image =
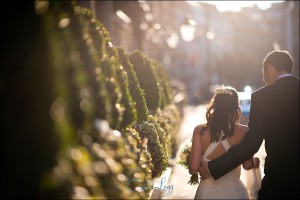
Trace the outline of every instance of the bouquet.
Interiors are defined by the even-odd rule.
[[[190,155],[191,157],[191,144],[186,144],[182,149],[180,155],[179,154],[180,161],[176,162],[188,170]],[[188,183],[188,184],[192,185],[196,185],[199,184],[198,174],[194,174],[192,175],[191,175],[190,179]]]

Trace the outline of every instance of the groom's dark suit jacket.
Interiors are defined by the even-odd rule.
[[[281,78],[271,85],[262,88],[251,95],[251,107],[249,119],[249,129],[241,143],[229,149],[229,151],[222,156],[208,163],[208,167],[210,172],[216,180],[239,165],[244,161],[253,156],[259,149],[264,139],[265,141],[265,148],[267,155],[265,162],[264,171],[265,175],[262,182],[262,186],[258,196],[260,199],[267,198],[281,198],[285,199],[289,197],[300,198],[299,173],[299,85],[299,79],[293,76]]]

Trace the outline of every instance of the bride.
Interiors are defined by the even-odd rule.
[[[241,114],[241,110],[239,106],[239,102],[237,93],[235,89],[230,87],[222,87],[217,89],[216,90],[214,96],[211,101],[206,114],[207,123],[196,126],[193,133],[191,156],[189,164],[189,170],[190,174],[196,174],[199,172],[200,164],[202,159],[207,161],[212,160],[222,155],[231,147],[239,143],[242,139],[247,131],[248,127],[237,122]],[[217,180],[211,177],[207,179],[201,180],[194,199],[250,199],[244,184],[240,181],[241,170],[241,166],[238,167],[229,172],[225,175]],[[259,167],[259,158],[250,158],[242,164],[244,169],[248,170]]]

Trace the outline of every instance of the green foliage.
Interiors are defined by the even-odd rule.
[[[111,102],[112,115],[112,119],[110,122],[111,126],[115,129],[119,129],[120,127],[121,116],[122,111],[120,108],[121,98],[119,86],[116,79],[115,70],[115,58],[106,58],[101,60],[100,67],[102,71],[105,75],[106,77],[105,81],[106,87],[107,90],[110,94],[109,98]]]
[[[102,175],[104,176],[100,178],[102,185],[106,188],[105,195],[108,199],[116,198],[120,198],[124,199],[135,197],[133,198],[143,199],[148,197],[149,193],[152,188],[145,189],[145,192],[131,192],[129,188],[134,191],[138,185],[138,182],[132,182],[129,186],[128,183],[129,181],[137,177],[146,180],[150,178],[150,170],[149,165],[151,160],[146,159],[148,157],[145,147],[141,142],[139,137],[137,133],[131,129],[126,129],[123,134],[115,130],[113,131],[111,130],[106,133],[102,134],[103,139],[94,140],[98,142],[93,144],[96,146],[91,148],[94,152],[95,156],[103,159],[108,165],[110,172]],[[98,172],[103,173],[103,170]]]
[[[135,108],[133,100],[130,94],[129,89],[128,77],[126,72],[121,65],[117,70],[117,77],[120,88],[122,93],[122,97],[121,101],[122,107],[124,110],[123,116],[122,117],[121,128],[125,128],[132,124],[132,123],[136,121],[137,117],[137,112]]]
[[[135,104],[137,112],[138,122],[148,121],[148,109],[146,103],[144,91],[140,88],[140,85],[135,72],[132,65],[129,61],[128,55],[126,53],[124,48],[118,47],[117,50],[118,50],[119,58],[124,70],[126,71],[128,76],[129,82],[129,87],[130,93]]]
[[[98,171],[89,167],[100,164],[103,168],[109,169],[110,160],[117,159],[112,151],[102,160],[94,156],[91,136],[95,136],[93,122],[97,117],[107,117],[107,111],[104,116],[102,110],[113,103],[110,102],[113,97],[107,93],[108,86],[115,87],[114,82],[110,80],[109,84],[105,82],[106,80],[104,73],[100,73],[102,69],[98,68],[99,63],[93,43],[88,42],[89,38],[88,18],[79,12],[75,14],[71,12],[65,12],[63,16],[70,19],[71,24],[59,30],[57,24],[61,19],[50,10],[43,17],[47,25],[48,40],[52,40],[50,46],[54,62],[53,65],[56,77],[55,94],[57,95],[56,100],[52,103],[51,113],[58,135],[62,135],[62,147],[58,155],[56,171],[51,171],[44,175],[41,184],[41,197],[50,197],[48,196],[67,198],[77,198],[80,193],[76,194],[79,190],[84,192],[84,198],[94,197],[99,198],[115,197],[124,198],[131,196],[138,198],[142,198],[128,192],[127,183],[119,184],[121,176],[118,176],[118,166],[123,166],[124,171],[126,169],[125,164],[119,160],[117,164],[112,167],[111,171],[107,170],[109,175],[105,174],[97,175]],[[102,141],[114,148],[114,142],[110,143],[107,138],[102,138],[97,140],[99,145]],[[123,152],[118,152],[118,157],[130,159],[130,155],[126,156]],[[112,76],[113,73],[108,66],[104,66],[107,74]],[[117,149],[124,148],[123,143]],[[109,59],[110,62],[115,63],[113,59]],[[138,168],[134,167],[132,169],[136,170]],[[72,187],[76,189],[72,192]]]
[[[91,37],[96,34],[93,30],[97,28],[95,27],[92,28],[92,14],[89,10],[75,6],[73,11],[75,15],[71,22],[69,26],[75,38],[73,40],[74,43],[78,42],[78,47],[73,55],[74,59],[74,65],[78,62],[83,62],[83,67],[89,77],[88,78],[89,89],[91,98],[95,100],[94,102],[95,104],[94,111],[97,117],[108,120],[108,121],[112,121],[112,109],[113,105],[111,103],[111,98],[107,90],[107,85],[105,81],[106,78],[104,73],[101,73],[100,62],[98,54],[102,54],[96,49],[98,49],[97,45],[101,45],[103,43],[102,39],[101,34],[98,33],[99,37]]]
[[[119,85],[116,81],[116,70],[118,63],[118,61],[114,55],[109,55],[108,51],[112,48],[109,41],[110,38],[105,37],[108,35],[101,25],[95,22],[96,21],[93,17],[91,11],[79,7],[75,7],[75,11],[79,14],[79,20],[77,24],[81,25],[81,30],[76,32],[81,34],[81,36],[84,40],[84,44],[89,48],[84,52],[89,55],[87,55],[88,60],[93,63],[87,63],[88,71],[91,73],[95,74],[95,72],[100,71],[98,74],[102,72],[105,77],[105,86],[107,91],[109,95],[106,96],[106,98],[110,104],[111,114],[111,118],[107,120],[109,120],[112,128],[116,129],[120,129],[121,118],[123,113],[120,105],[121,101],[121,98]],[[100,49],[96,44],[103,44]],[[101,55],[101,61],[97,56]],[[99,66],[101,70],[97,69],[96,66]],[[97,37],[97,31],[100,36]],[[95,78],[91,80],[96,80]]]
[[[155,72],[152,65],[150,60],[146,57],[144,56],[142,52],[138,51],[135,51],[129,55],[129,61],[132,63],[141,87],[144,90],[145,94],[146,101],[148,109],[153,112],[154,115],[160,106],[159,104],[160,102],[160,95],[158,85],[158,81],[155,75]]]
[[[134,129],[130,127],[131,128],[127,128],[124,132],[126,139],[130,145],[130,152],[134,153],[137,157],[136,156],[136,161],[142,168],[143,172],[145,176],[145,179],[149,179],[151,175],[151,170],[153,167],[153,165],[150,154],[149,153],[147,150],[147,141],[146,139],[142,140],[141,139],[138,132]]]
[[[169,105],[163,110],[159,110],[157,114],[157,120],[160,125],[164,130],[166,134],[166,140],[169,141],[168,144],[168,150],[171,155],[171,158],[175,158],[178,150],[177,132],[178,133],[179,132],[181,119],[180,114],[177,107],[173,105]]]
[[[84,36],[89,43],[95,44],[93,50],[89,53],[96,51],[97,55],[94,56],[96,61],[98,57],[102,59],[96,63],[100,63],[100,68],[94,71],[101,75],[101,71],[105,76],[106,88],[111,95],[107,97],[108,101],[112,104],[110,106],[112,114],[111,118],[108,118],[112,127],[116,129],[120,128],[124,128],[129,125],[136,120],[136,111],[133,106],[133,102],[128,89],[128,79],[127,75],[122,68],[119,63],[117,50],[113,47],[109,33],[104,27],[103,25],[96,20],[90,17],[91,15],[89,10],[81,8],[76,8],[87,16],[88,16],[85,23],[86,29],[85,27],[86,32]]]
[[[143,192],[135,191],[137,187],[142,187],[141,183],[135,181],[127,184],[132,180],[138,177],[144,180],[149,180],[151,175],[150,166],[151,160],[147,154],[145,146],[140,140],[137,133],[132,129],[127,129],[123,134],[115,130],[101,128],[106,122],[102,120],[96,120],[96,130],[89,134],[82,132],[78,134],[78,138],[82,138],[77,146],[70,146],[68,150],[60,153],[58,163],[54,171],[49,172],[43,179],[43,185],[48,185],[48,191],[50,184],[52,188],[58,188],[57,191],[61,188],[66,188],[68,184],[72,184],[75,190],[72,194],[72,198],[90,198],[101,199],[105,198],[110,199],[126,199],[130,198],[139,199],[143,199],[148,198],[152,188],[145,187]]]
[[[177,162],[178,164],[182,166],[187,170],[189,170],[189,163],[191,155],[191,144],[186,144],[181,150],[180,156],[179,156],[181,160]],[[199,181],[198,174],[192,174],[190,177],[190,181],[189,179],[188,184],[193,185],[198,185],[199,183]]]
[[[151,59],[152,65],[153,65],[156,72],[156,76],[158,80],[161,99],[160,108],[163,109],[163,108],[171,103],[172,97],[171,89],[169,86],[168,78],[167,74],[162,65],[158,61],[152,60]]]
[[[168,161],[169,155],[168,157],[167,142],[163,128],[162,130],[158,123],[157,125],[157,119],[153,116],[149,115],[149,121],[147,121],[137,124],[133,125],[139,134],[142,140],[147,139],[147,149],[150,155],[151,155],[151,158],[153,165],[152,169],[151,167],[152,174],[152,178],[160,177],[165,170],[168,165]]]
[[[46,123],[48,128],[60,136],[61,145],[56,157],[55,167],[47,165],[47,170],[41,170],[42,175],[40,186],[41,198],[62,198],[125,199],[129,198],[140,199],[148,198],[152,187],[146,187],[143,192],[135,190],[142,183],[134,182],[129,186],[128,182],[133,179],[140,178],[147,181],[162,175],[168,164],[169,158],[174,155],[176,144],[176,134],[178,130],[180,119],[177,114],[176,108],[171,106],[167,80],[161,65],[137,51],[128,56],[124,48],[116,48],[112,45],[109,33],[102,24],[95,20],[91,11],[75,5],[74,1],[50,1],[48,10],[41,15],[44,32],[49,49],[49,64],[47,68],[53,77],[54,84],[51,89],[48,82],[47,90],[51,91],[51,100],[47,101],[46,114],[50,110],[51,123]],[[63,20],[65,25],[59,25]],[[149,115],[148,110],[149,109],[153,115]],[[52,155],[51,163],[55,159]]]

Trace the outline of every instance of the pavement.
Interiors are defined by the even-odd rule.
[[[187,143],[191,141],[192,136],[193,132],[195,126],[206,122],[205,115],[206,109],[205,105],[200,105],[198,106],[188,106],[184,108],[184,116],[178,136],[179,149],[175,160],[173,160],[174,167],[172,169],[170,176],[166,185],[172,188],[172,194],[168,193],[166,196],[162,195],[160,199],[194,199],[195,194],[198,187],[198,185],[189,185],[188,182],[190,178],[190,173],[180,165],[176,163],[179,159],[179,155],[182,147]],[[261,176],[264,176],[263,170],[264,162],[266,154],[264,150],[264,142],[260,149],[254,156],[260,158],[260,164]],[[245,170],[242,170],[241,175],[241,179],[245,184]]]

